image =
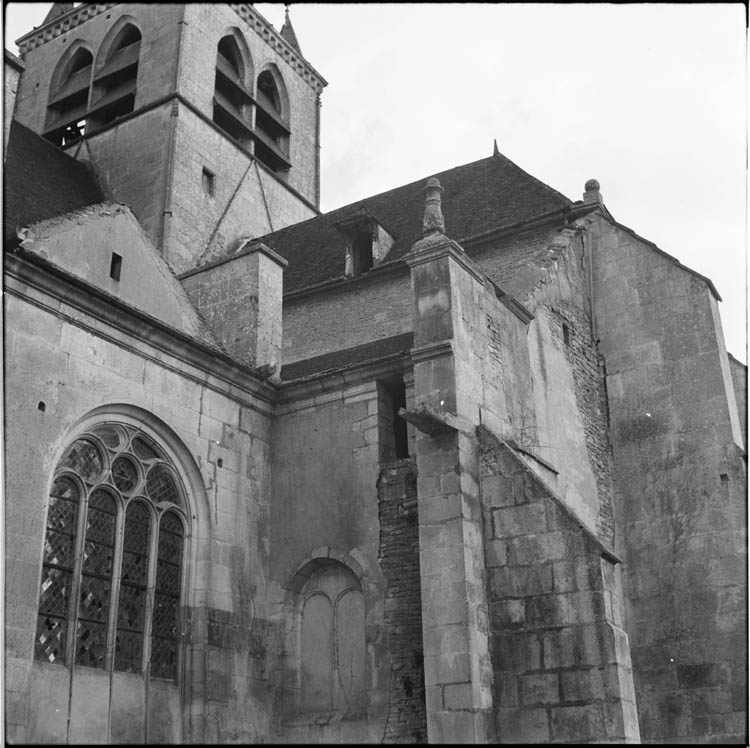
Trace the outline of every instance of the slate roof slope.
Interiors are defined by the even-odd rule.
[[[16,228],[21,227],[90,205],[102,202],[105,198],[94,177],[84,165],[23,125],[14,120],[11,125],[4,167],[4,195],[3,240],[16,238]]]
[[[396,240],[385,261],[401,258],[420,236],[424,204],[423,186],[429,176],[437,176],[443,187],[442,202],[447,235],[457,241],[490,230],[511,225],[571,205],[572,201],[527,173],[500,153],[490,157],[434,174],[406,185],[356,202],[286,228],[258,238],[290,261],[284,277],[285,291],[293,291],[343,276],[346,247],[344,240],[334,224],[363,210],[372,215]]]

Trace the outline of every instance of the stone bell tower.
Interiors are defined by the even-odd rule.
[[[280,33],[249,4],[204,4],[56,3],[41,26],[17,40],[25,70],[18,87],[16,119],[92,167],[108,199],[128,204],[172,268],[180,273],[233,251],[243,241],[317,215],[319,200],[320,95],[327,81],[304,59],[288,14]]]

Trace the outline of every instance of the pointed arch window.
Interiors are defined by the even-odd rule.
[[[187,520],[185,493],[179,475],[163,450],[144,433],[131,425],[106,423],[78,436],[68,447],[57,465],[50,493],[35,644],[35,658],[48,662],[146,674],[154,678],[178,679],[180,600],[183,583]]]
[[[96,73],[94,79],[94,99],[91,120],[98,126],[102,126],[133,111],[135,107],[140,50],[142,35],[139,29],[132,23],[127,23],[117,33],[107,53],[103,65]]]
[[[92,52],[81,46],[66,60],[61,60],[60,67],[53,76],[52,90],[48,106],[45,133],[45,137],[58,145],[66,146],[80,139],[85,133],[87,112],[93,60]]]
[[[251,141],[251,115],[252,97],[245,86],[245,66],[237,41],[233,35],[229,34],[222,38],[218,44],[213,105],[213,121],[235,140],[248,147]]]
[[[279,83],[270,69],[261,72],[257,78],[255,133],[255,152],[257,159],[276,173],[286,172],[290,168],[289,153],[289,142],[290,130],[285,115]]]

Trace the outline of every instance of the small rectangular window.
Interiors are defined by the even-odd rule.
[[[122,261],[122,257],[118,254],[113,252],[112,255],[110,269],[110,276],[113,280],[118,281],[120,280]]]
[[[202,181],[203,189],[206,194],[210,196],[214,196],[215,175],[210,171],[204,167],[202,171]]]
[[[387,461],[409,457],[409,449],[406,423],[398,413],[399,409],[406,407],[406,391],[403,377],[386,382],[378,382],[378,418],[380,453],[380,460]]]
[[[570,330],[567,324],[563,323],[562,328],[563,338],[565,345],[570,345]]]

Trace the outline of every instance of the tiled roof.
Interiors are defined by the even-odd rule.
[[[16,237],[16,228],[21,227],[103,201],[104,197],[93,176],[84,165],[15,120],[11,125],[4,167],[4,200],[3,241]]]
[[[413,333],[409,332],[343,350],[325,354],[282,366],[281,375],[282,380],[287,381],[346,367],[352,367],[370,361],[379,360],[391,355],[409,352],[413,346]]]
[[[284,280],[285,291],[295,290],[343,276],[346,246],[343,238],[334,224],[364,209],[395,237],[395,243],[386,257],[387,261],[402,257],[420,236],[424,205],[425,178],[365,199],[259,238],[289,261]],[[569,199],[528,174],[500,153],[490,157],[429,176],[436,176],[443,186],[442,203],[447,235],[456,241],[504,226],[509,226],[570,205]]]

